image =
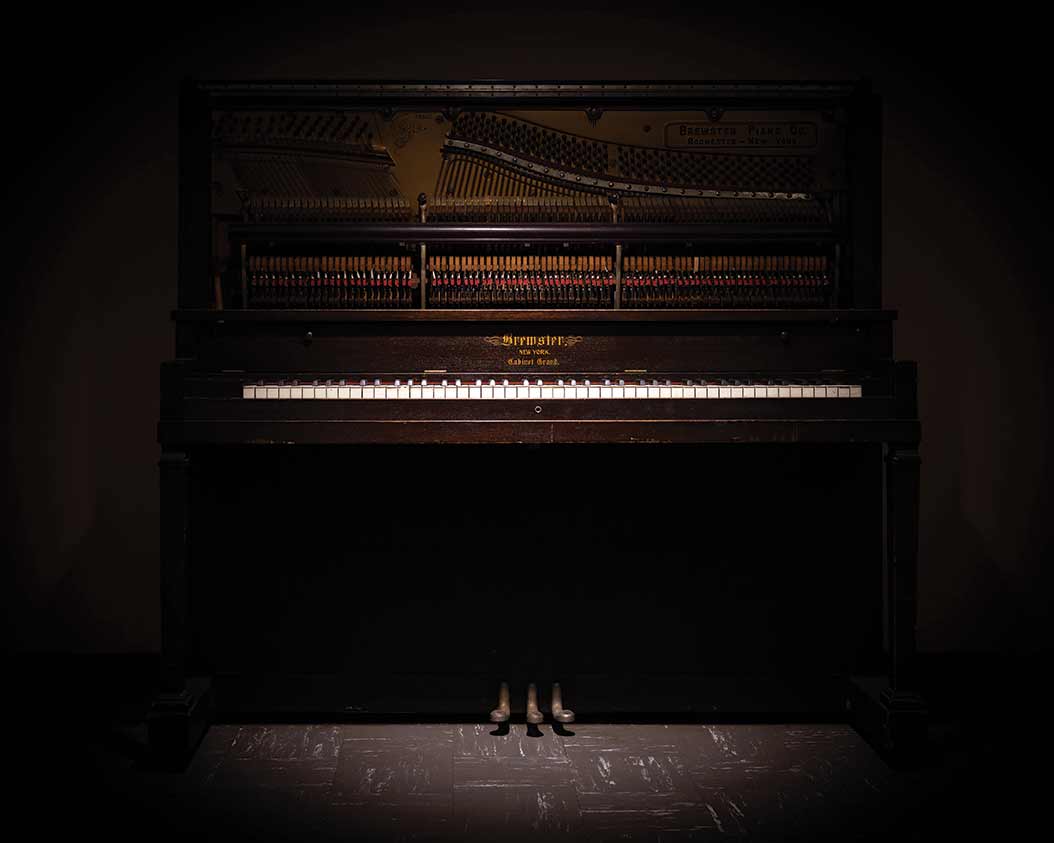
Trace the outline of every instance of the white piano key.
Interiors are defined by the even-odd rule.
[[[778,389],[778,398],[787,398],[791,397],[790,387],[786,386],[780,386]]]
[[[562,386],[552,387],[552,397],[555,399],[563,399],[565,396],[565,387]]]
[[[479,399],[482,397],[481,394],[482,387],[476,386],[471,386],[468,391],[469,393],[469,398],[475,399]]]
[[[354,400],[361,400],[363,397],[363,387],[359,386],[353,386],[349,388],[349,399]]]
[[[339,397],[339,387],[335,386],[326,386],[326,398],[332,400],[337,400]]]
[[[303,387],[290,387],[290,399],[302,399],[303,395]]]
[[[243,386],[243,399],[255,399],[256,395],[255,386]]]
[[[705,389],[705,397],[709,399],[714,399],[720,397],[719,388],[712,386],[707,386]]]
[[[411,386],[410,389],[410,399],[415,400],[421,399],[423,392],[423,388],[419,386]]]
[[[491,386],[481,387],[481,398],[485,400],[493,400],[495,396],[495,387]]]
[[[455,400],[457,397],[458,387],[453,385],[447,385],[443,387],[443,398],[446,400]]]
[[[724,399],[731,398],[731,387],[719,387],[719,397]]]
[[[815,387],[811,386],[803,386],[802,389],[802,398],[811,398],[815,397]]]
[[[421,394],[422,400],[434,400],[435,396],[436,389],[432,386],[423,386],[421,389]]]
[[[612,397],[616,399],[621,399],[625,397],[625,387],[621,386],[611,387]]]
[[[798,386],[791,386],[790,389],[790,398],[802,398],[802,387]]]
[[[730,397],[734,399],[743,399],[743,388],[741,387],[734,386],[730,388]]]
[[[600,399],[600,386],[588,386],[587,389],[589,399]]]
[[[302,398],[306,400],[313,400],[315,396],[314,394],[315,390],[313,386],[301,387],[302,391]]]
[[[742,386],[742,396],[744,399],[753,398],[755,397],[755,386]]]
[[[673,399],[682,399],[686,397],[686,387],[682,386],[670,386],[670,397]]]
[[[850,398],[862,398],[862,386],[858,385],[850,385]]]
[[[647,398],[651,399],[655,399],[660,397],[660,388],[657,386],[645,386],[646,394]]]
[[[659,388],[660,398],[668,399],[672,397],[671,388],[672,387],[664,386]]]
[[[600,389],[600,397],[603,399],[608,399],[612,398],[612,388],[609,386],[601,386]]]
[[[576,386],[574,389],[576,399],[584,399],[588,398],[588,388],[581,386]]]
[[[397,398],[401,400],[410,399],[411,388],[405,384],[397,386]]]
[[[362,387],[362,393],[363,399],[369,400],[374,399],[375,395],[374,394],[376,390],[373,386]]]
[[[342,400],[348,400],[350,397],[350,388],[345,386],[346,387],[338,387],[338,398]]]
[[[470,388],[466,386],[456,386],[456,395],[457,399],[469,399]]]
[[[525,399],[529,398],[529,392],[530,388],[526,386],[515,386],[515,397],[518,399]],[[508,388],[506,391],[508,398]]]
[[[536,399],[541,399],[541,387],[535,386],[530,386],[529,389],[529,398]]]
[[[554,387],[548,386],[544,386],[540,388],[541,390],[541,398],[546,399],[550,399],[554,398]]]
[[[265,397],[269,399],[278,399],[278,387],[269,385],[265,387]]]

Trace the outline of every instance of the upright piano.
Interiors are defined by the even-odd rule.
[[[915,364],[893,359],[893,312],[880,306],[881,102],[864,83],[684,82],[186,82],[180,104],[179,279],[175,358],[161,369],[162,689],[150,716],[151,740],[160,754],[186,758],[216,710],[421,717],[488,712],[500,683],[561,682],[580,716],[719,716],[767,709],[747,691],[726,704],[702,691],[710,674],[755,676],[774,666],[799,670],[779,640],[797,654],[834,645],[835,708],[885,751],[911,751],[923,736],[926,712],[914,676],[919,442]],[[319,709],[295,688],[278,703],[220,675],[242,655],[245,675],[266,674],[276,661],[324,701]],[[360,685],[317,680],[322,676],[369,676],[370,691]],[[435,701],[440,687],[462,701],[445,707]]]

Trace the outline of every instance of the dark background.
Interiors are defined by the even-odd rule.
[[[158,364],[174,354],[170,311],[176,303],[177,88],[182,77],[222,78],[611,79],[871,79],[884,100],[884,304],[899,310],[896,356],[919,361],[923,434],[919,640],[922,652],[996,652],[1023,655],[1048,647],[1052,544],[1049,428],[1052,294],[1046,283],[1048,222],[1045,45],[1040,27],[1006,5],[985,13],[938,15],[909,4],[877,4],[853,12],[803,9],[799,4],[648,4],[395,5],[333,13],[316,7],[283,12],[195,10],[192,6],[141,6],[138,11],[19,12],[6,26],[6,224],[3,353],[7,405],[3,433],[7,647],[18,651],[149,652],[159,648],[157,456]]]

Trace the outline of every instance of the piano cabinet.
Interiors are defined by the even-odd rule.
[[[180,104],[179,288],[174,359],[161,366],[160,442],[162,613],[162,685],[149,719],[151,743],[161,760],[184,764],[219,708],[250,714],[265,696],[238,686],[220,693],[217,647],[265,668],[264,609],[223,603],[241,587],[280,614],[292,605],[299,567],[321,575],[333,547],[336,583],[356,575],[365,617],[390,617],[407,600],[443,602],[464,582],[502,582],[507,572],[485,552],[492,545],[519,559],[522,593],[505,590],[518,614],[575,610],[581,664],[570,646],[546,666],[561,675],[506,676],[482,654],[484,631],[436,656],[467,620],[444,627],[433,613],[419,634],[403,629],[376,653],[363,650],[374,631],[352,616],[344,680],[372,664],[371,699],[322,684],[313,709],[287,685],[286,716],[485,716],[500,681],[558,681],[579,717],[715,717],[778,712],[763,692],[699,695],[716,664],[742,675],[741,690],[773,663],[734,656],[734,624],[768,629],[744,643],[771,655],[785,638],[786,673],[798,680],[798,713],[835,708],[886,754],[917,753],[927,724],[914,666],[920,433],[914,364],[894,359],[894,312],[881,308],[881,104],[865,83],[668,82],[509,83],[325,82],[185,82]],[[287,642],[293,671],[340,657],[337,610],[297,616],[317,641]],[[623,628],[624,661],[590,625],[612,606],[632,612],[635,601],[656,629],[635,639]],[[501,511],[493,474],[507,489],[544,473],[537,512]],[[286,531],[268,496],[283,496],[309,526],[311,500],[325,511],[331,530]],[[639,572],[620,587],[603,566],[635,547]],[[433,654],[427,681],[396,658],[413,645]],[[483,700],[460,708],[436,700],[442,688],[475,700],[477,680],[489,683]],[[725,517],[736,536],[696,537],[692,527]],[[334,480],[338,466],[359,484],[383,490],[383,504]],[[539,647],[525,626],[494,650]],[[611,584],[610,603],[576,590],[578,581]],[[401,579],[398,553],[435,562]],[[816,507],[796,522],[784,504],[811,495]],[[685,471],[694,471],[693,499],[673,494]],[[643,608],[665,601],[677,609],[665,622]],[[766,519],[796,541],[780,549]],[[568,552],[548,560],[542,533]],[[370,521],[400,546],[370,537]],[[644,681],[650,652],[662,669]],[[798,667],[814,647],[813,673]],[[463,540],[479,529],[484,549]],[[828,678],[812,688],[817,663]]]

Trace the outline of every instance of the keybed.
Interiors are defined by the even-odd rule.
[[[578,378],[546,379],[422,377],[402,379],[363,378],[305,382],[296,381],[261,381],[243,384],[241,398],[248,400],[400,400],[450,401],[465,400],[727,400],[776,399],[852,399],[864,397],[864,384],[847,379],[837,382],[812,382],[802,379],[680,379]]]

